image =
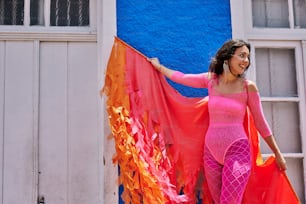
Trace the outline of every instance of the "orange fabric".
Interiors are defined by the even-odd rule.
[[[196,194],[201,193],[204,204],[211,204],[212,200],[205,182],[202,159],[205,134],[208,126],[208,118],[207,97],[203,99],[197,98],[188,98],[181,95],[167,83],[164,77],[155,71],[143,55],[116,37],[107,69],[103,91],[107,97],[107,108],[111,130],[115,140],[116,150],[114,160],[120,167],[119,183],[123,185],[124,189],[122,196],[125,203],[142,203],[149,204],[196,203]],[[251,178],[244,196],[244,203],[260,204],[265,203],[299,203],[298,199],[291,186],[284,172],[277,171],[273,158],[262,164],[258,144],[258,136],[250,115],[245,118],[245,128],[249,132],[252,145],[254,163]]]

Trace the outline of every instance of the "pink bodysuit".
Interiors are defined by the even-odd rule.
[[[199,88],[208,88],[209,98],[208,102],[209,124],[205,139],[204,156],[204,164],[205,174],[209,188],[215,203],[218,204],[240,203],[242,198],[243,193],[249,177],[251,167],[249,142],[243,126],[243,123],[247,108],[248,106],[254,119],[255,125],[262,137],[266,137],[272,135],[271,131],[264,117],[258,92],[248,92],[247,82],[245,79],[245,86],[243,91],[238,93],[219,93],[214,87],[218,82],[218,78],[213,74],[204,73],[198,74],[184,74],[179,71],[172,73],[171,80],[184,85]]]
[[[255,125],[262,137],[264,137],[272,135],[271,131],[264,117],[258,92],[247,92],[247,82],[245,81],[246,86],[243,92],[226,94],[220,93],[214,88],[214,84],[218,83],[218,79],[211,74],[206,73],[196,74],[184,74],[178,71],[176,71],[171,77],[172,81],[188,86],[199,88],[208,88],[209,98],[208,104],[210,121],[205,143],[219,163],[223,164],[225,155],[228,148],[236,141],[240,139],[247,139],[247,136],[243,127],[243,123],[246,112],[246,107],[248,106],[254,118]]]

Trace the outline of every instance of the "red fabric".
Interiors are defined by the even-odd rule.
[[[248,114],[245,121],[245,127],[248,131],[252,146],[252,150],[253,162],[251,175],[244,195],[243,203],[248,204],[258,204],[262,203],[267,204],[285,204],[290,203],[295,204],[300,202],[285,172],[279,170],[275,162],[275,158],[271,156],[265,161],[263,161],[261,155],[259,147],[258,134],[256,129],[254,125],[252,115]]]
[[[108,64],[103,92],[107,95],[107,108],[111,130],[115,140],[116,150],[114,161],[118,163],[120,167],[119,183],[125,188],[122,197],[125,202],[134,204],[141,203],[196,203],[196,195],[200,192],[203,199],[202,203],[208,204],[212,203],[203,175],[203,153],[204,139],[208,124],[207,97],[203,99],[197,98],[188,98],[181,95],[167,83],[164,77],[156,71],[143,55],[116,37],[113,48]],[[245,117],[245,127],[252,142],[252,150],[254,162],[252,173],[244,198],[244,203],[262,204],[289,203],[295,204],[299,202],[284,172],[278,171],[273,159],[261,164],[257,133],[250,115]]]

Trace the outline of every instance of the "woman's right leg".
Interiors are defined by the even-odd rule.
[[[251,162],[250,147],[248,139],[241,139],[232,144],[228,151],[227,151],[223,168],[222,181],[222,188],[221,192],[220,201],[223,204],[240,204],[243,196],[244,191],[248,181],[250,174],[251,166]]]
[[[204,152],[204,166],[205,176],[208,186],[209,190],[211,194],[215,204],[219,204],[220,203],[220,199],[222,183],[222,165],[218,163],[210,152],[208,148],[205,145]]]

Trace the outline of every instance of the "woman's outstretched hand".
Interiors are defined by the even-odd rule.
[[[171,69],[170,69],[161,64],[158,58],[147,58],[147,59],[152,65],[156,70],[168,78],[171,78],[172,74],[176,71]]]
[[[147,58],[147,59],[153,66],[156,70],[160,71],[161,70],[161,66],[160,62],[158,58]]]

